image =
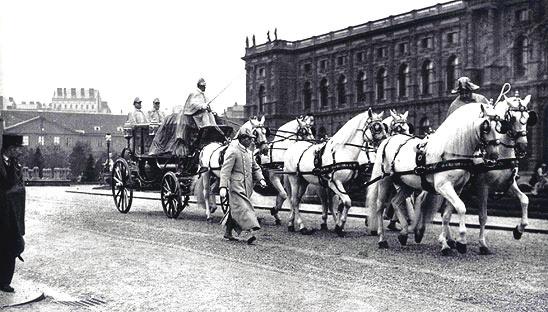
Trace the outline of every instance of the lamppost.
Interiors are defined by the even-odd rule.
[[[112,138],[110,133],[108,133],[105,135],[105,139],[107,144],[107,159],[106,166],[110,172],[110,145]]]

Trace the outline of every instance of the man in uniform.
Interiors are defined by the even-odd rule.
[[[148,111],[148,118],[149,122],[154,123],[162,123],[165,118],[165,114],[161,111],[160,110],[160,102],[158,98],[153,99],[153,109],[150,111]]]
[[[24,220],[25,214],[25,189],[21,171],[21,167],[17,160],[21,153],[18,147],[22,145],[22,137],[15,135],[4,135],[0,125],[0,148],[1,152],[0,167],[0,290],[4,292],[14,292],[14,288],[10,286],[14,273],[16,257],[22,260],[20,256],[24,249],[24,244],[25,224]]]
[[[224,238],[230,240],[238,240],[231,235],[233,230],[240,234],[243,230],[246,234],[246,240],[248,244],[252,244],[256,239],[254,234],[260,227],[254,208],[250,200],[253,190],[254,180],[259,182],[262,187],[266,187],[266,183],[262,174],[261,169],[256,162],[249,148],[254,137],[250,128],[242,128],[237,139],[231,142],[226,151],[225,158],[220,174],[220,197],[225,198],[229,194],[229,209],[222,222],[225,227],[225,231]]]
[[[137,124],[148,123],[148,120],[145,114],[141,109],[141,103],[142,103],[139,97],[135,97],[133,104],[134,106],[134,110],[128,114],[128,118],[126,122],[126,125],[132,125]]]
[[[480,88],[480,87],[475,84],[471,82],[470,78],[466,77],[462,77],[457,80],[456,88],[450,92],[454,94],[458,93],[457,97],[451,104],[448,111],[447,116],[448,116],[461,106],[471,103],[480,103],[489,104],[487,98],[482,95],[471,92]]]

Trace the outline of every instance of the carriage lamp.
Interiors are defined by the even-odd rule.
[[[105,135],[105,139],[107,144],[107,168],[110,168],[110,143],[112,139],[112,137],[110,133],[108,133]]]

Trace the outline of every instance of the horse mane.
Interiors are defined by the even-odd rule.
[[[389,116],[385,118],[382,121],[382,123],[389,127],[389,129],[394,119],[392,116]]]
[[[292,120],[279,127],[275,134],[275,140],[279,140],[282,138],[287,138],[291,136],[296,134],[299,127],[298,121],[295,119]]]
[[[469,155],[473,154],[477,145],[479,129],[481,108],[480,103],[471,103],[462,106],[453,112],[428,139],[427,149],[428,153],[439,157],[446,152],[450,152]]]
[[[356,135],[358,128],[361,124],[363,120],[368,118],[368,113],[367,111],[357,115],[351,119],[340,129],[330,138],[327,144],[329,146],[333,146],[339,144],[344,144],[348,142]]]

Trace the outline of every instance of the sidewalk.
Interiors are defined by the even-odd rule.
[[[486,227],[487,229],[491,229],[512,231],[520,222],[520,218],[512,217],[503,217],[489,216]],[[67,192],[107,196],[111,196],[111,191],[103,189],[96,189],[97,185],[78,185],[67,188]],[[535,233],[548,234],[548,220],[540,219],[533,219],[529,218],[529,224],[524,232]],[[264,196],[254,193],[251,199],[257,209],[269,210],[275,203],[275,196]],[[134,198],[138,200],[160,200],[160,196],[159,192],[138,192],[134,191]],[[352,207],[348,216],[358,218],[364,218],[370,214],[369,209],[364,207]],[[317,214],[321,214],[321,206],[316,204],[301,204],[301,212]],[[479,221],[477,215],[466,215],[466,223],[467,227],[475,228],[479,228]],[[441,217],[437,213],[434,219],[434,224],[441,224]],[[287,200],[283,206],[282,211],[289,211]],[[456,218],[454,213],[452,220],[451,225],[459,225],[455,222]],[[196,203],[195,199],[191,196],[190,203]],[[160,203],[158,209],[162,209]]]
[[[19,278],[15,275],[11,285],[16,291],[13,293],[0,292],[0,309],[8,307],[12,307],[39,301],[45,299],[44,293],[35,285],[29,281]]]

